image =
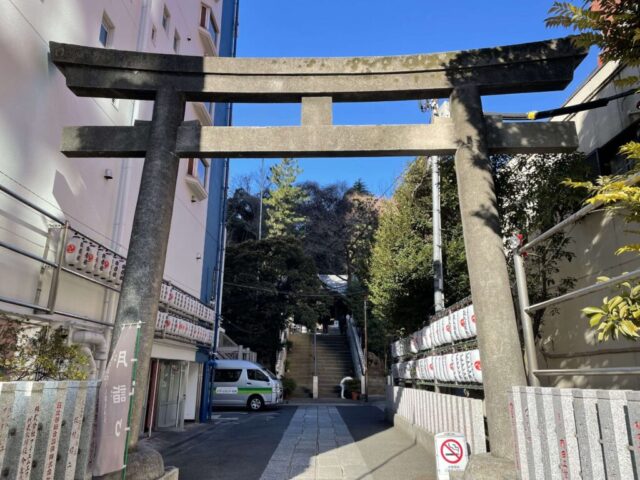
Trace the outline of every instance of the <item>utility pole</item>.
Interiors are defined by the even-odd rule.
[[[260,180],[260,187],[259,210],[259,217],[258,236],[258,240],[262,240],[263,206],[263,200],[264,180],[265,182],[264,175],[264,158],[261,159]]]
[[[368,335],[367,312],[367,296],[365,293],[364,298],[364,358],[365,389],[364,398],[367,403],[368,401]]]
[[[444,291],[443,293],[444,285],[442,255],[441,209],[440,194],[440,174],[439,165],[440,159],[436,155],[428,158],[431,164],[432,176],[432,214],[433,240],[434,296],[434,300],[435,312],[445,309]]]
[[[441,187],[440,172],[440,158],[437,156],[431,156],[428,160],[431,166],[432,178],[432,222],[433,264],[434,276],[433,280],[434,294],[434,309],[436,313],[445,308],[444,289],[444,280],[442,248],[441,208],[440,191]],[[449,117],[449,103],[446,101],[440,106],[437,99],[420,101],[420,109],[424,113],[431,109],[431,123],[436,123],[438,118],[443,117]],[[436,383],[434,389],[436,393],[440,393],[440,388]]]
[[[441,210],[441,205],[440,194],[441,190],[440,171],[440,158],[437,156],[430,156],[429,160],[432,172],[432,201],[433,253],[434,285],[434,301],[435,313],[445,309],[442,245]],[[436,123],[437,118],[449,117],[449,105],[446,100],[440,107],[437,100],[433,99],[421,104],[421,111],[432,110],[431,123]]]

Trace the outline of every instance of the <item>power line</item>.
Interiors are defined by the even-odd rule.
[[[349,296],[351,295],[366,294],[366,291],[362,289],[350,292],[345,292],[344,294],[338,293],[301,293],[279,290],[275,287],[271,288],[260,286],[243,284],[239,284],[231,282],[224,282],[225,285],[252,290],[262,291],[276,295],[281,294],[296,297],[307,297],[312,298],[316,297],[320,298],[324,297],[328,297],[332,298]]]

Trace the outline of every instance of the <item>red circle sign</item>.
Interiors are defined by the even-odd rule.
[[[440,449],[440,453],[443,459],[448,463],[452,464],[456,464],[460,462],[463,456],[463,447],[457,440],[453,439],[446,439],[441,445]]]

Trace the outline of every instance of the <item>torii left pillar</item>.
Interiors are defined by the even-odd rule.
[[[182,94],[169,87],[159,89],[156,94],[147,148],[133,223],[126,269],[118,304],[112,340],[112,352],[123,324],[142,321],[130,427],[127,478],[160,478],[164,473],[164,464],[160,454],[150,449],[138,449],[137,445],[144,411],[144,397],[147,393],[149,370],[166,255],[171,223],[179,163],[179,157],[175,154],[179,127],[184,120],[185,100]],[[112,478],[121,478],[119,471]]]

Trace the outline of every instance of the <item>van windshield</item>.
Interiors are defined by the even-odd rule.
[[[266,372],[269,377],[274,380],[278,380],[277,379],[276,375],[272,373],[269,369],[263,368],[264,372]]]

